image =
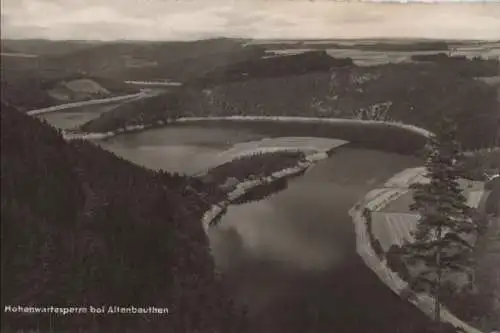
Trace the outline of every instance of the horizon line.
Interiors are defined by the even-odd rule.
[[[1,36],[0,41],[39,41],[62,42],[99,42],[103,43],[112,42],[148,42],[152,43],[157,42],[187,42],[204,41],[222,39],[234,40],[255,41],[271,41],[294,42],[339,41],[384,40],[388,41],[393,40],[411,40],[434,41],[457,41],[480,42],[500,42],[500,39],[488,39],[482,38],[478,39],[451,37],[436,38],[424,37],[368,37],[343,37],[321,38],[302,38],[298,37],[294,38],[259,38],[245,37],[219,36],[191,39],[127,39],[123,38],[119,39],[60,39],[41,37],[11,37]]]

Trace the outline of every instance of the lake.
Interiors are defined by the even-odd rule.
[[[264,333],[345,332],[396,332],[397,327],[424,319],[420,312],[391,292],[365,265],[356,252],[354,228],[348,210],[367,192],[403,169],[419,165],[416,158],[380,151],[347,147],[339,147],[331,158],[320,162],[302,177],[292,179],[286,189],[261,201],[231,206],[217,226],[209,230],[209,238],[217,267],[223,274],[236,301],[248,307],[256,332]],[[166,128],[116,137],[101,145],[121,156],[150,168],[160,168],[177,172],[193,173],[213,162],[213,157],[241,142],[259,140],[263,136],[247,131],[190,126]]]
[[[289,181],[286,189],[263,200],[230,206],[218,224],[210,229],[208,234],[215,261],[237,303],[246,305],[256,333],[327,333],[396,333],[398,328],[425,320],[422,313],[390,291],[363,262],[356,252],[354,227],[348,211],[364,194],[403,169],[420,165],[414,157],[374,150],[351,147],[347,145],[336,149],[331,157],[318,163],[302,176]],[[149,168],[192,174],[209,165],[222,153],[243,142],[263,140],[264,136],[249,130],[195,126],[162,128],[118,136],[98,143],[104,148],[133,162]]]
[[[365,193],[398,171],[419,164],[414,158],[379,151],[339,147],[330,159],[321,161],[302,177],[292,179],[286,189],[261,201],[231,206],[218,225],[209,231],[210,240],[217,266],[223,272],[236,300],[248,306],[250,316],[256,324],[255,332],[267,333],[288,332],[357,332],[397,332],[397,328],[423,320],[423,315],[390,291],[365,265],[356,252],[354,231],[352,221],[347,212]]]

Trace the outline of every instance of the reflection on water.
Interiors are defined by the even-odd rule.
[[[376,151],[341,147],[328,159],[320,162],[302,176],[289,181],[285,190],[270,196],[265,190],[250,198],[261,201],[230,206],[217,225],[209,230],[209,238],[215,261],[236,301],[247,306],[256,333],[324,333],[357,333],[362,332],[395,333],[397,328],[424,319],[423,315],[411,305],[402,301],[367,268],[356,253],[354,228],[347,211],[369,190],[403,169],[418,164],[414,158]],[[101,144],[106,148],[130,160],[154,169],[163,168],[173,171],[193,172],[210,162],[210,156],[227,149],[236,143],[263,138],[253,134],[232,129],[192,127],[166,128],[115,137]]]
[[[355,236],[352,222],[347,212],[367,191],[402,169],[416,165],[414,158],[376,151],[341,147],[328,159],[320,162],[301,177],[290,180],[285,190],[257,202],[231,206],[217,225],[209,230],[209,238],[217,266],[222,272],[237,302],[247,305],[256,333],[358,333],[362,332],[395,333],[398,328],[424,318],[420,312],[391,292],[364,264],[355,251]],[[213,162],[212,157],[241,141],[260,140],[262,136],[239,130],[193,127],[165,128],[119,136],[100,143],[102,147],[141,165],[155,169],[192,173]]]
[[[103,148],[113,152],[120,156],[136,163],[152,169],[164,169],[172,172],[185,173],[189,175],[194,175],[226,162],[243,155],[284,149],[298,148],[319,151],[327,150],[345,143],[346,141],[328,138],[289,137],[283,138],[268,138],[264,135],[254,133],[248,130],[224,128],[225,127],[210,128],[194,125],[195,126],[167,127],[113,137],[100,143]]]
[[[321,162],[302,177],[290,181],[287,189],[264,200],[230,207],[218,225],[209,231],[209,237],[217,265],[226,277],[237,300],[249,307],[249,314],[257,326],[255,332],[279,333],[284,332],[369,332],[392,333],[397,332],[396,327],[424,317],[418,311],[391,292],[364,264],[356,253],[354,228],[347,212],[358,199],[373,186],[382,182],[401,169],[415,165],[414,158],[374,151],[341,148],[329,159]]]
[[[190,175],[195,174],[206,167],[207,161],[211,160],[214,154],[217,154],[220,150],[206,147],[181,145],[153,146],[143,146],[139,147],[123,146],[108,146],[102,145],[107,149],[124,158],[137,164],[150,168],[167,170],[171,172],[184,173]]]
[[[198,126],[190,126],[188,127],[166,127],[114,137],[100,143],[102,147],[137,164],[156,170],[160,169],[192,175],[204,170],[215,163],[218,155],[236,143],[253,140],[260,140],[262,136],[250,132],[225,129],[209,129]]]
[[[238,198],[232,202],[233,205],[242,204],[262,200],[266,198],[287,188],[288,182],[287,178],[281,178],[271,183],[258,186],[252,189],[245,194]],[[296,174],[297,177],[302,174]]]

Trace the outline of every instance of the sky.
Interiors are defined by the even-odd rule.
[[[274,39],[370,38],[427,38],[500,40],[500,0],[486,0],[472,4],[457,0],[449,0],[440,4],[360,3],[326,0],[309,1],[301,0],[223,0],[13,0],[1,0],[1,38],[29,38],[115,40],[119,39],[140,40],[189,40],[216,37],[230,37]]]

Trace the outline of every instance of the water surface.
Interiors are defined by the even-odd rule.
[[[390,291],[363,262],[356,252],[354,226],[347,211],[367,192],[403,169],[421,164],[412,157],[346,146],[337,148],[333,156],[320,162],[301,177],[291,180],[287,189],[258,202],[230,206],[218,225],[209,230],[209,239],[217,266],[224,276],[236,301],[248,307],[255,333],[358,333],[362,332],[385,333],[397,333],[397,328],[424,320],[422,313]],[[212,163],[216,156],[242,142],[262,140],[264,136],[240,129],[216,128],[205,128],[198,126],[169,127],[122,135],[98,143],[104,148],[145,167],[192,174]]]
[[[396,333],[398,327],[421,321],[424,317],[417,309],[394,294],[368,269],[356,253],[354,227],[348,211],[366,192],[401,170],[419,164],[414,158],[377,151],[340,147],[332,157],[319,163],[303,176],[290,181],[287,189],[264,200],[230,207],[218,226],[211,229],[209,235],[217,266],[225,275],[236,300],[249,307],[249,314],[256,326],[255,332],[268,333],[312,332],[347,333],[371,332],[378,333]]]
[[[220,128],[205,128],[201,126],[189,126],[187,127],[164,127],[141,132],[131,133],[114,137],[99,143],[103,148],[112,152],[137,164],[156,170],[161,169],[191,175],[203,171],[208,167],[216,164],[217,156],[238,143],[262,139],[263,136],[249,131]]]

